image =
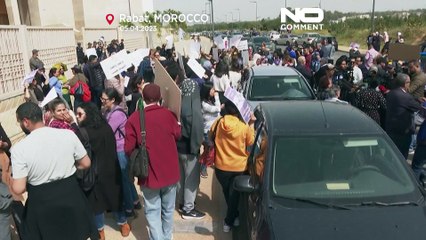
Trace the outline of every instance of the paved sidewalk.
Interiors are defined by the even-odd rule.
[[[232,239],[232,231],[228,233],[224,233],[222,230],[222,223],[225,216],[226,206],[221,187],[214,175],[214,170],[211,168],[208,169],[209,178],[201,178],[200,187],[196,201],[198,210],[206,213],[206,217],[201,220],[185,220],[181,218],[177,211],[175,211],[174,221],[174,240],[186,240],[190,239],[203,240],[228,240]],[[148,239],[147,224],[144,215],[143,209],[138,211],[138,217],[134,219],[130,219],[129,222],[131,224],[132,230],[130,236],[126,238],[122,237],[116,224],[111,214],[107,214],[105,233],[107,240],[116,240],[127,239],[131,240],[138,239]],[[142,203],[144,203],[139,189],[137,187]]]

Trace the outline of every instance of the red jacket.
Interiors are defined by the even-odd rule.
[[[178,124],[177,120],[173,113],[166,109],[157,105],[153,105],[145,108],[146,145],[150,159],[149,174],[147,179],[139,179],[139,184],[153,189],[157,189],[172,185],[178,182],[180,177],[178,154],[176,144],[176,140],[181,136],[181,128]],[[125,126],[125,152],[129,157],[132,152],[141,142],[140,118],[139,111],[135,111],[129,118]]]

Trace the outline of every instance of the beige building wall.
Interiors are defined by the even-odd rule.
[[[75,23],[74,21],[73,2],[70,0],[64,0],[60,1],[54,0],[38,0],[39,6],[40,18],[41,26],[59,26],[74,27]]]

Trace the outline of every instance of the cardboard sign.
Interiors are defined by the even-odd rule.
[[[131,65],[128,59],[127,53],[125,49],[119,52],[100,62],[100,64],[105,74],[107,79],[109,79],[113,78],[117,75],[118,75],[122,72],[127,70]]]
[[[147,48],[145,49],[139,49],[130,53],[127,55],[128,59],[128,64],[132,64],[137,68],[140,64],[142,62],[143,58],[149,55],[149,51],[151,51]]]
[[[88,50],[87,48],[85,53],[88,58],[92,55],[96,56],[97,58],[97,53],[95,48],[89,48]]]
[[[187,63],[190,68],[194,71],[199,78],[203,78],[204,75],[206,70],[202,67],[200,63],[198,63],[195,59],[191,58],[192,59],[189,59],[188,63]]]
[[[25,83],[30,84],[31,84],[31,83],[33,80],[38,70],[39,69],[36,69],[34,70],[24,77],[23,81],[22,82],[22,86],[26,85],[25,84]]]
[[[227,37],[226,36],[223,40],[223,49],[227,49],[225,50],[229,49],[229,41]]]
[[[240,41],[238,47],[237,45],[238,50],[248,50],[248,41],[246,40],[242,40],[244,41]]]
[[[248,102],[241,93],[234,89],[230,87],[228,87],[223,95],[232,102],[238,109],[243,119],[246,123],[248,123],[251,117],[251,110],[250,106]]]
[[[174,81],[167,72],[159,61],[155,58],[155,66],[154,70],[155,78],[155,84],[159,85],[161,89],[161,94],[163,101],[162,107],[163,106],[167,108],[174,113],[180,122],[181,106],[181,92],[179,88]]]
[[[389,48],[389,56],[388,54],[389,59],[394,60],[399,60],[408,61],[415,60],[420,58],[420,46],[418,45],[411,45],[395,43],[390,43]]]

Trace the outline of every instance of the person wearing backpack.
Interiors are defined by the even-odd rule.
[[[128,159],[124,151],[125,129],[125,125],[127,121],[127,114],[120,105],[122,98],[118,92],[115,88],[107,88],[102,92],[102,96],[101,98],[102,104],[106,111],[105,110],[104,116],[108,123],[111,127],[114,133],[116,144],[117,155],[121,171],[122,182],[123,188],[123,199],[125,211],[127,217],[131,217],[135,216],[134,209],[141,209],[141,204],[140,204],[137,192],[132,180],[129,178],[129,174]]]
[[[74,76],[69,80],[69,84],[71,88],[70,91],[71,94],[74,95],[74,109],[78,109],[77,108],[82,102],[86,102],[90,101],[90,97],[88,101],[84,99],[84,95],[87,95],[86,91],[89,91],[88,93],[90,94],[90,90],[87,85],[88,81],[84,74],[82,72],[81,68],[77,65],[76,65],[72,68],[71,69]],[[76,89],[78,89],[80,84],[82,84],[82,88],[83,90],[82,94]],[[84,87],[85,84],[88,87]]]

